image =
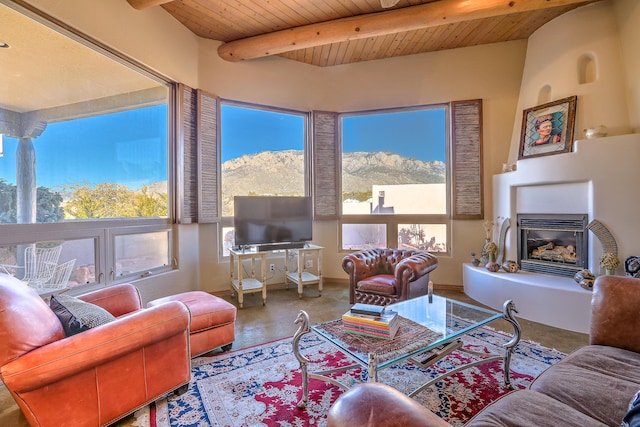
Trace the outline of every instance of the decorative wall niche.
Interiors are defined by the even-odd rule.
[[[591,53],[585,53],[578,58],[577,66],[578,70],[578,84],[585,84],[592,83],[597,81],[597,63],[596,59],[595,54]]]

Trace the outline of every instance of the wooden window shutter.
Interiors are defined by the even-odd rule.
[[[220,150],[218,134],[218,111],[219,99],[198,89],[197,94],[197,106],[198,110],[197,121],[197,146],[198,168],[198,223],[205,223],[219,222],[220,218],[219,208],[218,185],[220,176],[218,162]]]
[[[178,142],[176,151],[178,168],[177,173],[178,189],[177,216],[178,222],[186,224],[195,222],[197,217],[197,106],[196,91],[188,86],[182,84],[178,86]]]
[[[452,131],[452,207],[453,219],[461,220],[470,219],[480,219],[484,218],[483,201],[482,152],[482,99],[477,100],[457,101],[451,103]]]
[[[339,218],[339,206],[340,200],[338,186],[339,171],[337,126],[338,114],[333,112],[312,111],[312,151],[313,177],[314,219],[320,220],[335,219]]]

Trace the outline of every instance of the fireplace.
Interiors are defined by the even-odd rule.
[[[531,272],[572,277],[579,271],[588,267],[588,236],[587,229],[588,219],[586,214],[517,214],[518,238],[518,259],[522,270]]]

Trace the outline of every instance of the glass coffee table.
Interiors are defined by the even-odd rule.
[[[414,396],[432,384],[459,371],[479,364],[497,360],[504,360],[504,385],[512,389],[510,378],[510,363],[513,350],[520,340],[521,328],[514,315],[517,311],[513,302],[509,300],[504,303],[502,313],[434,295],[427,295],[389,305],[388,309],[396,311],[401,317],[400,329],[392,341],[345,333],[340,320],[309,326],[309,316],[304,310],[300,311],[295,321],[299,326],[292,340],[293,352],[299,363],[302,374],[303,397],[298,404],[298,408],[305,408],[308,402],[309,378],[319,379],[345,389],[348,387],[328,375],[330,374],[360,367],[368,369],[368,381],[373,382],[378,380],[378,371],[408,359],[420,366],[430,366],[453,351],[458,350],[473,354],[480,357],[473,362],[458,367],[434,378],[412,391],[408,396]],[[339,368],[316,372],[308,372],[309,361],[300,351],[299,345],[302,335],[313,332],[334,345],[352,359],[355,363]],[[462,348],[464,335],[482,326],[500,319],[508,321],[513,326],[513,335],[509,341],[504,344],[504,355],[490,355],[475,352]]]

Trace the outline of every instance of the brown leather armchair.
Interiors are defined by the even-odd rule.
[[[352,253],[343,258],[342,267],[349,276],[350,304],[361,303],[380,305],[385,305],[427,294],[428,290],[429,273],[437,267],[438,263],[437,258],[428,252],[413,250],[375,248]]]
[[[172,302],[141,310],[141,303],[137,288],[129,284],[113,286],[79,297],[109,311],[117,320],[66,338],[61,322],[36,291],[11,276],[0,274],[0,377],[32,426],[96,426],[110,424],[172,391],[186,391],[190,377],[189,327],[191,317],[186,306],[179,302]]]

